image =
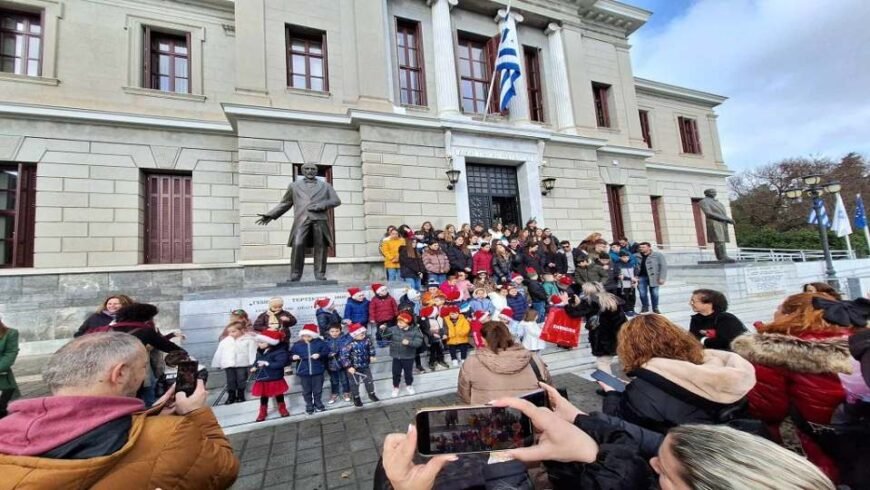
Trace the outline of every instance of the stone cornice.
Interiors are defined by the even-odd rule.
[[[708,169],[695,167],[671,165],[650,162],[646,162],[646,167],[648,170],[671,171],[669,172],[690,173],[724,177],[728,177],[734,174],[733,171],[726,169]]]
[[[721,104],[727,100],[727,97],[674,85],[667,84],[646,79],[635,77],[635,87],[638,92],[656,96],[663,96],[683,101],[690,103],[703,105],[712,108]]]
[[[653,13],[615,0],[577,0],[579,14],[584,22],[602,24],[618,30],[628,36],[644,25]]]

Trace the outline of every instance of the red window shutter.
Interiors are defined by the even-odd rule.
[[[500,35],[496,35],[488,40],[486,44],[487,68],[487,72],[485,76],[488,83],[487,90],[491,87],[493,92],[490,98],[490,104],[487,111],[491,114],[499,113],[504,115],[508,114],[509,110],[499,111],[500,83],[500,77],[498,73],[494,71],[495,69],[500,41]]]
[[[652,144],[650,128],[649,117],[648,111],[640,110],[639,115],[641,126],[643,140],[649,148],[653,148]]]
[[[36,192],[36,166],[22,164],[18,166],[19,174],[16,203],[15,236],[13,247],[13,267],[33,267],[34,241],[35,217],[36,206],[35,202]]]
[[[608,205],[613,236],[613,241],[617,240],[625,235],[620,191],[623,186],[609,185],[606,187],[607,191]]]
[[[656,241],[659,245],[663,244],[663,237],[661,221],[660,214],[660,209],[662,197],[660,196],[651,196],[650,199],[653,221]]]
[[[700,141],[700,135],[698,130],[697,121],[693,119],[691,121],[691,125],[693,134],[694,152],[697,154],[701,154],[702,152]]]
[[[192,181],[191,175],[164,174],[147,174],[146,183],[145,263],[192,263]]]

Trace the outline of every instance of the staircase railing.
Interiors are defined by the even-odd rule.
[[[786,261],[797,262],[817,261],[824,260],[824,252],[820,250],[790,249],[781,249],[747,248],[742,247],[737,250],[736,259],[740,261],[767,262],[782,262]],[[850,254],[848,250],[830,250],[832,260],[852,259],[854,256]]]

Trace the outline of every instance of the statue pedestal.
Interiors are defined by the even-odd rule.
[[[280,282],[275,285],[279,288],[290,287],[294,287],[305,288],[310,287],[312,288],[328,286],[338,286],[338,280],[323,280],[321,281],[315,280],[311,281],[292,281]]]

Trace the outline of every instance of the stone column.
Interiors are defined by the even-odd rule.
[[[432,14],[432,26],[434,46],[434,64],[436,84],[437,111],[439,116],[453,116],[460,115],[455,56],[450,8],[458,4],[458,0],[428,0],[428,4],[431,8]]]
[[[575,127],[571,94],[565,53],[562,36],[562,27],[555,23],[550,23],[545,30],[548,40],[549,55],[552,72],[552,97],[555,102],[556,109],[555,126],[558,131]]]
[[[711,138],[713,157],[715,162],[720,165],[724,165],[724,160],[720,143],[717,120],[719,116],[714,113],[707,114],[707,119]]]
[[[236,69],[236,92],[246,95],[264,96],[267,94],[266,49],[264,32],[266,27],[265,20],[265,7],[264,0],[252,0],[237,6],[235,27]]]
[[[517,57],[521,70],[522,76],[514,83],[516,94],[511,100],[508,105],[509,113],[509,120],[513,122],[528,122],[530,118],[528,92],[526,78],[527,74],[526,71],[523,48],[519,40],[517,28],[517,24],[524,20],[522,15],[513,11],[507,16],[505,9],[501,9],[494,20],[498,23],[499,35],[507,28],[512,29],[517,35]],[[494,92],[492,95],[494,102],[498,104],[500,93],[500,87],[497,85],[492,88]]]

